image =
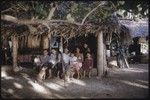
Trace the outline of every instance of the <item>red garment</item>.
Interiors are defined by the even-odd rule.
[[[90,59],[86,58],[83,64],[83,69],[86,70],[90,70],[90,67],[93,67],[93,59],[92,58]]]
[[[31,62],[32,62],[32,55],[29,55],[29,57],[28,61]]]

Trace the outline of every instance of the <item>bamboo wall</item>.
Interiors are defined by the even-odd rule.
[[[43,50],[44,49],[48,49],[49,47],[49,39],[47,34],[43,34],[41,35],[39,34],[35,35],[31,34],[29,35],[19,36],[18,39],[18,47],[19,45],[18,50],[20,54],[27,54],[29,53],[34,54],[40,54]]]

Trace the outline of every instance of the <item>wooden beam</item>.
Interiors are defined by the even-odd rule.
[[[67,23],[76,25],[81,26],[81,24],[77,22],[71,22],[67,20],[46,20],[34,19],[30,20],[26,19],[27,20],[21,20],[17,18],[10,15],[1,15],[1,20],[9,21],[14,23],[21,24],[26,24],[24,25],[33,24],[41,24],[46,25],[44,24],[53,25],[52,23]]]

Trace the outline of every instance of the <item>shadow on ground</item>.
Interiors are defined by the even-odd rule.
[[[36,73],[31,69],[25,69],[18,74],[17,75],[9,76],[5,76],[1,77],[1,97],[4,98],[27,98],[25,99],[34,98],[146,98],[149,96],[148,91],[149,90],[148,83],[149,85],[148,78],[148,65],[144,65],[138,64],[140,65],[130,65],[133,67],[129,69],[111,69],[110,73],[111,73],[109,77],[100,79],[100,80],[96,79],[96,77],[92,77],[91,79],[86,78],[78,80],[76,79],[71,80],[70,82],[66,83],[61,79],[48,79],[46,80],[42,83],[36,83],[35,80]]]

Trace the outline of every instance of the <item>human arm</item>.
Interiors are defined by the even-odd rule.
[[[89,60],[91,61],[90,66],[89,68],[92,69],[93,67],[93,59]]]

